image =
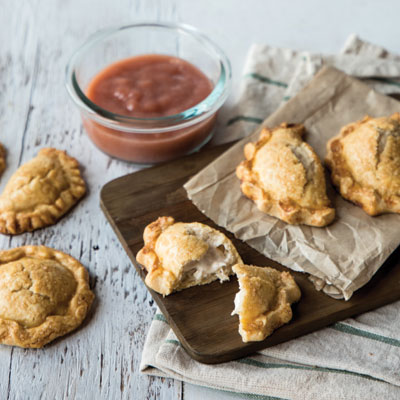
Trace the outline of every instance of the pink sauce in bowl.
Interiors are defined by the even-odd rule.
[[[95,104],[113,113],[132,117],[147,118],[162,117],[177,114],[196,105],[206,98],[212,91],[213,85],[206,75],[193,65],[181,58],[156,54],[136,56],[114,63],[103,70],[93,78],[86,91],[87,97]]]
[[[151,163],[149,164],[158,163],[174,159],[188,154],[204,145],[209,139],[215,124],[216,118],[215,114],[207,119],[192,126],[163,133],[136,134],[131,132],[126,132],[110,128],[98,123],[92,119],[82,116],[83,124],[89,136],[93,142],[99,149],[108,154],[117,158],[127,161],[144,164]]]
[[[165,24],[138,24],[105,33],[85,44],[72,58],[67,68],[67,89],[80,110],[85,129],[91,139],[103,152],[121,159],[138,163],[158,163],[176,158],[197,150],[209,140],[213,133],[217,112],[227,97],[231,74],[229,62],[221,51],[206,38],[191,28]],[[110,45],[110,37],[125,35],[136,35],[139,31],[143,34],[160,35],[158,41],[165,40],[172,34],[175,42],[178,38],[181,45],[178,53],[184,57],[162,54],[139,54],[127,57],[118,57],[117,61],[109,62],[90,76],[90,71],[99,52],[96,47],[106,52],[107,48],[116,49]],[[189,49],[188,58],[195,61],[201,68],[185,59],[185,48]],[[103,41],[107,42],[101,49],[101,45]]]

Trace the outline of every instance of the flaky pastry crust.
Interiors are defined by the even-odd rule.
[[[372,216],[390,212],[400,213],[400,114],[396,113],[389,117],[372,118],[368,116],[361,120],[344,126],[338,135],[329,140],[327,147],[326,165],[330,168],[332,181],[338,188],[344,198],[362,207],[365,212]]]
[[[94,296],[89,287],[87,270],[74,258],[62,252],[43,246],[24,246],[15,249],[0,251],[0,343],[27,348],[40,348],[56,338],[76,329],[83,321],[92,303]]]
[[[0,142],[0,175],[2,174],[6,166],[6,151],[3,145]]]
[[[255,341],[261,341],[271,334],[274,330],[287,323],[292,319],[292,313],[291,304],[300,300],[301,294],[300,290],[291,274],[287,272],[281,272],[269,267],[262,267],[240,264],[233,266],[233,270],[238,277],[239,285],[240,289],[235,298],[235,309],[232,314],[239,314],[239,332],[244,342]]]
[[[43,148],[35,158],[21,166],[11,177],[0,197],[0,232],[6,234],[16,234],[41,228],[53,224],[73,206],[74,206],[85,193],[85,183],[81,176],[77,160],[67,155],[65,151],[61,151],[53,148]]]
[[[176,222],[172,217],[160,217],[145,228],[143,236],[144,246],[137,254],[136,259],[148,272],[145,279],[146,285],[162,295],[168,295],[174,291],[178,291],[193,286],[207,284],[217,279],[221,281],[228,280],[232,272],[232,265],[241,262],[241,258],[230,240],[222,233],[206,225],[197,222],[191,223]],[[212,267],[207,273],[201,275],[196,263],[203,261],[205,268]],[[215,268],[212,268],[214,262]]]
[[[299,124],[288,124],[284,123],[272,130],[265,128],[261,131],[259,139],[256,143],[247,143],[244,149],[245,160],[236,169],[237,176],[241,181],[241,190],[249,198],[253,200],[261,211],[278,218],[290,224],[304,224],[314,226],[325,226],[332,222],[335,216],[335,210],[330,207],[330,202],[326,193],[326,184],[323,166],[311,146],[304,142],[301,138],[305,131],[304,126]]]

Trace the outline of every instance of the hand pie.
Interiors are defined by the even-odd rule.
[[[6,160],[5,162],[6,152],[4,147],[0,142],[0,176],[4,170],[6,166]]]
[[[145,245],[138,253],[136,257],[137,261],[144,266],[148,272],[145,281],[150,288],[163,295],[168,295],[174,291],[178,291],[193,286],[207,284],[218,279],[222,282],[228,280],[232,272],[232,266],[242,260],[232,243],[224,234],[206,225],[197,222],[191,223],[175,222],[172,217],[160,217],[145,228],[143,236]]]
[[[94,297],[88,285],[88,274],[85,268],[76,260],[67,254],[42,246],[26,246],[9,250],[0,251],[0,343],[28,348],[40,348],[54,339],[67,333],[78,327],[86,316]]]
[[[248,197],[253,200],[261,211],[278,218],[290,224],[303,224],[315,226],[326,226],[334,219],[335,210],[330,207],[330,202],[327,196],[324,170],[318,157],[314,151],[307,143],[303,142],[301,138],[305,131],[303,125],[283,124],[271,130],[265,128],[261,131],[259,140],[256,144],[250,143],[246,144],[244,151],[246,160],[237,167],[236,173],[241,182],[242,192]]]
[[[292,316],[291,304],[298,301],[301,296],[300,290],[290,273],[286,272],[281,272],[269,267],[261,267],[238,264],[233,267],[233,271],[237,274],[240,289],[235,298],[235,308],[232,314],[239,314],[239,332],[242,338],[243,342],[256,341],[262,341],[276,329],[291,320]]]
[[[80,174],[78,162],[73,158],[68,156],[66,152],[50,148],[46,148],[39,151],[38,156],[23,165],[13,174],[0,197],[0,232],[7,234],[16,234],[37,229],[54,223],[74,205],[85,194],[85,184]]]
[[[392,212],[400,213],[400,114],[396,113],[389,117],[373,118],[366,116],[363,120],[344,126],[338,135],[332,138],[327,145],[326,163],[331,170],[332,181],[338,188],[343,197],[362,207],[365,212],[372,216],[383,213]]]

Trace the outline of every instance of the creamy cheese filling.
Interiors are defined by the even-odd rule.
[[[198,281],[202,281],[211,275],[216,274],[221,280],[226,278],[227,273],[219,270],[227,265],[226,257],[224,253],[216,247],[210,246],[208,250],[200,260],[191,261],[184,266],[183,271],[184,276],[192,276],[194,280]]]
[[[239,315],[243,310],[243,305],[245,294],[244,289],[243,291],[241,287],[240,289],[240,283],[239,285],[239,292],[236,293],[234,301],[234,309],[231,314],[231,315],[235,315],[235,314]]]

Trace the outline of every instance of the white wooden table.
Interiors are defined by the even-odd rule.
[[[0,140],[8,149],[7,168],[0,181],[1,189],[19,165],[30,159],[43,147],[54,147],[65,150],[81,162],[89,193],[72,212],[52,227],[14,237],[0,236],[0,248],[5,249],[27,244],[42,244],[65,251],[81,261],[89,269],[96,300],[88,318],[82,328],[39,351],[0,346],[0,399],[225,399],[231,395],[167,379],[151,378],[140,374],[139,365],[145,337],[155,309],[152,300],[99,208],[99,189],[109,180],[136,170],[135,166],[111,159],[96,149],[84,133],[77,111],[69,100],[64,87],[64,70],[68,59],[76,47],[92,33],[107,26],[125,24],[138,20],[165,20],[186,22],[199,28],[219,43],[231,59],[236,88],[247,49],[252,42],[324,52],[337,52],[349,34],[355,32],[365,39],[384,45],[392,51],[400,53],[399,2],[386,0],[380,2],[363,0],[324,2],[313,0],[294,1],[228,0],[135,0],[0,0]]]

